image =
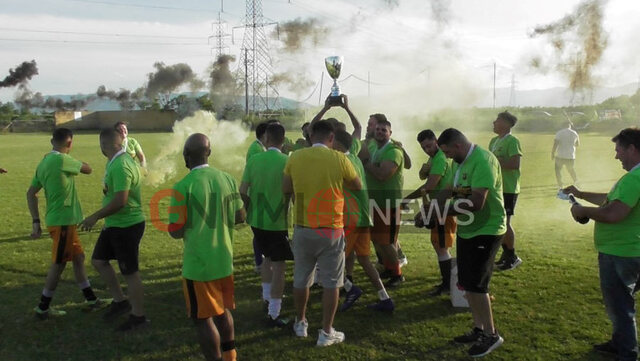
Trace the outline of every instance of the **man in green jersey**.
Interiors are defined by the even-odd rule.
[[[110,290],[113,301],[103,317],[106,321],[110,321],[130,311],[129,319],[118,327],[117,331],[128,331],[146,326],[149,322],[144,313],[143,300],[143,287],[139,272],[139,244],[144,233],[145,221],[141,198],[141,173],[135,162],[122,146],[123,138],[115,129],[106,129],[100,132],[100,145],[102,152],[108,160],[103,181],[103,207],[83,220],[80,227],[84,230],[90,230],[99,219],[105,218],[105,224],[96,243],[92,257],[92,263]],[[112,259],[117,260],[120,271],[128,285],[128,300],[124,295],[114,270],[110,263]]]
[[[266,136],[266,131],[268,124],[267,122],[262,122],[257,125],[255,130],[256,140],[253,141],[249,147],[246,154],[246,163],[254,155],[267,151],[264,145]],[[261,272],[260,268],[263,262],[263,256],[262,251],[259,247],[255,236],[252,241],[253,248],[254,254],[254,260],[256,272],[259,273]]]
[[[575,204],[570,208],[574,219],[583,223],[591,219],[595,221],[594,234],[595,246],[598,252],[598,259],[601,289],[607,314],[612,323],[612,335],[610,341],[593,346],[596,351],[613,355],[619,360],[625,361],[638,360],[638,348],[635,315],[635,301],[634,296],[640,276],[640,128],[628,128],[623,130],[611,140],[615,143],[616,158],[620,161],[623,168],[627,173],[622,176],[608,193],[596,193],[580,191],[573,186],[564,189],[564,193],[572,193],[577,197],[597,205],[597,207],[587,207]]]
[[[260,122],[256,127],[255,132],[256,138],[250,145],[245,156],[247,162],[253,155],[261,153],[267,150],[264,145],[266,129],[268,125],[267,122]]]
[[[51,315],[63,315],[67,313],[49,307],[51,301],[61,275],[68,261],[72,261],[76,281],[83,294],[90,309],[95,309],[102,305],[102,301],[96,297],[89,283],[84,265],[85,255],[77,233],[77,225],[82,219],[82,212],[75,186],[75,174],[89,174],[93,171],[89,165],[73,158],[69,155],[72,145],[73,135],[71,130],[64,128],[58,128],[53,133],[51,141],[53,150],[44,156],[39,164],[27,193],[28,206],[33,220],[31,238],[39,238],[42,232],[39,214],[37,193],[44,187],[47,204],[45,221],[53,241],[52,248],[52,263],[49,269],[39,305],[34,308],[37,317],[43,319]]]
[[[266,143],[267,151],[253,156],[247,163],[242,178],[240,193],[243,198],[248,217],[247,223],[251,226],[256,241],[265,257],[261,267],[262,289],[262,296],[265,303],[268,307],[268,325],[274,327],[285,327],[288,323],[288,319],[280,317],[281,307],[285,281],[286,261],[294,259],[289,243],[287,217],[288,204],[285,204],[282,189],[282,176],[288,158],[281,150],[284,143],[285,133],[284,127],[279,122],[268,125],[266,132]]]
[[[133,159],[137,159],[142,167],[146,169],[147,164],[145,155],[140,144],[137,140],[133,138],[128,136],[128,129],[126,123],[119,121],[114,125],[114,129],[123,137],[123,147],[125,150]]]
[[[474,343],[468,351],[471,357],[481,357],[491,352],[502,344],[503,340],[494,327],[489,290],[489,285],[493,269],[493,263],[506,229],[505,214],[502,195],[502,176],[499,162],[491,152],[472,143],[457,129],[449,128],[442,133],[438,139],[438,145],[447,157],[454,160],[453,201],[438,205],[446,215],[457,215],[458,226],[456,243],[457,247],[458,284],[466,293],[474,323],[473,329],[466,334],[453,338],[456,343]]]
[[[494,154],[500,163],[502,174],[504,206],[506,213],[507,232],[503,238],[502,245],[503,251],[502,255],[496,263],[499,270],[512,270],[521,264],[522,260],[516,255],[515,248],[515,234],[511,222],[520,189],[520,164],[523,153],[521,148],[519,139],[511,134],[511,130],[517,121],[518,118],[506,111],[498,114],[497,118],[493,123],[493,131],[498,135],[490,140],[489,147],[490,151]]]
[[[367,124],[365,138],[361,145],[360,151],[358,152],[358,156],[365,165],[377,149],[377,143],[375,139],[376,126],[380,122],[387,122],[387,118],[384,114],[378,113],[370,115]],[[391,141],[394,145],[402,150],[404,169],[410,169],[412,164],[410,157],[403,147],[401,142],[391,139]],[[398,253],[400,268],[408,263],[408,258],[404,255],[399,241],[393,243]],[[381,276],[388,278],[393,274],[391,270],[386,270]],[[382,255],[376,250],[379,264],[383,264]]]
[[[353,270],[356,257],[378,294],[379,302],[368,306],[370,309],[387,312],[392,312],[395,307],[384,286],[375,267],[370,260],[370,229],[372,225],[370,217],[369,198],[367,193],[364,168],[356,152],[352,153],[349,149],[353,149],[352,144],[355,140],[345,130],[337,130],[332,148],[345,154],[355,169],[362,184],[362,189],[348,191],[347,199],[355,199],[356,209],[345,208],[344,224],[346,241],[345,254],[345,277],[344,288],[346,292],[344,301],[338,310],[345,311],[352,307],[363,292],[353,281]],[[356,212],[355,217],[352,212]]]
[[[188,316],[192,318],[196,328],[201,349],[207,361],[218,360],[235,361],[236,357],[233,317],[229,311],[235,308],[234,297],[233,262],[233,225],[244,222],[245,215],[235,180],[228,174],[208,165],[208,158],[211,152],[209,139],[203,134],[197,133],[190,136],[185,143],[183,153],[186,167],[191,170],[184,178],[174,185],[169,218],[169,231],[172,238],[184,238],[183,267],[183,290]]]
[[[372,201],[372,208],[373,226],[371,230],[371,237],[383,261],[386,271],[382,276],[390,278],[385,287],[398,287],[404,280],[402,273],[396,244],[398,239],[401,212],[399,208],[402,197],[404,159],[402,149],[394,144],[391,140],[391,123],[387,121],[377,121],[375,139],[377,144],[376,149],[364,165],[369,196]]]
[[[295,143],[293,147],[292,151],[294,151],[305,148],[311,146],[310,141],[308,130],[309,130],[310,122],[305,122],[301,127],[302,134],[302,138],[298,138]]]
[[[426,183],[410,194],[406,196],[403,202],[407,202],[412,199],[423,197],[423,206],[429,207],[428,198],[437,199],[438,194],[442,191],[449,190],[452,186],[453,175],[452,168],[452,160],[447,158],[438,146],[436,137],[432,130],[427,129],[420,132],[416,138],[423,150],[430,158],[429,162],[430,166],[427,175],[427,179]],[[425,226],[431,229],[431,241],[437,255],[442,281],[428,294],[434,296],[449,293],[452,261],[449,250],[453,245],[456,236],[457,224],[454,216],[448,216],[439,220],[434,224],[424,224],[423,214],[419,212],[416,216],[416,226],[420,227]]]

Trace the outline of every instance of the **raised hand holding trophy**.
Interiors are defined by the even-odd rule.
[[[331,56],[325,58],[325,63],[328,73],[333,80],[334,78],[334,82],[332,86],[330,95],[328,99],[330,105],[342,105],[343,103],[340,92],[340,88],[337,82],[337,79],[340,75],[341,70],[342,66],[344,60],[342,56]]]

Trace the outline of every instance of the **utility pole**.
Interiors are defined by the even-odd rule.
[[[493,67],[493,107],[495,110],[496,104],[496,63],[494,60]]]
[[[321,72],[320,82],[319,99],[319,105],[323,104],[322,103],[322,94],[323,86],[324,72]]]
[[[637,96],[637,106],[636,110],[638,115],[638,120],[640,123],[640,77],[639,75],[638,81],[637,90],[635,95]]]
[[[245,115],[249,114],[249,96],[248,71],[248,59],[247,55],[248,49],[244,49],[245,54],[244,61],[245,70],[244,74],[245,76],[244,82],[245,80]]]
[[[512,74],[510,93],[509,103],[509,107],[515,107],[516,105],[516,90],[515,73]]]
[[[251,89],[251,95],[252,111],[255,112],[261,109],[270,109],[267,97],[267,89],[270,88],[271,95],[274,100],[273,104],[276,109],[281,109],[279,98],[279,93],[273,84],[269,84],[266,80],[273,77],[272,63],[265,28],[278,24],[274,22],[268,23],[264,20],[262,9],[262,0],[246,0],[246,15],[243,25],[233,28],[244,28],[244,32],[240,64],[245,64],[244,68],[239,66],[236,77],[245,79],[245,96],[249,97],[249,89]],[[245,102],[246,107],[245,112],[249,112],[248,98]]]

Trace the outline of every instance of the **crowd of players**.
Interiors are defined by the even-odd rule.
[[[395,304],[387,290],[403,285],[402,266],[407,263],[398,241],[402,212],[413,199],[421,198],[421,206],[414,219],[416,226],[429,228],[442,279],[429,294],[433,296],[448,294],[452,286],[464,290],[473,319],[473,328],[453,341],[472,344],[467,353],[474,358],[486,355],[504,343],[494,324],[489,287],[493,269],[512,270],[522,263],[515,250],[515,233],[511,224],[520,188],[520,163],[523,153],[518,138],[510,133],[518,118],[507,112],[499,113],[492,126],[495,133],[487,149],[472,142],[460,131],[449,127],[437,137],[431,129],[419,132],[416,139],[430,160],[420,168],[419,176],[426,183],[403,197],[403,170],[411,167],[411,160],[401,143],[392,139],[391,122],[382,114],[372,114],[367,121],[365,139],[361,140],[362,127],[350,108],[346,95],[337,106],[328,100],[311,122],[303,125],[303,138],[293,142],[285,136],[285,128],[276,120],[257,125],[256,136],[247,153],[247,161],[239,187],[230,175],[207,164],[212,149],[207,135],[193,133],[185,142],[183,156],[189,173],[172,188],[168,232],[171,237],[184,239],[183,287],[187,313],[194,322],[203,354],[207,360],[236,360],[233,320],[230,310],[234,309],[233,244],[234,224],[246,222],[251,226],[256,269],[260,272],[264,306],[269,327],[284,327],[291,324],[297,337],[307,337],[309,324],[306,315],[310,287],[315,283],[322,287],[322,321],[316,345],[325,346],[344,342],[345,334],[332,328],[337,311],[348,311],[364,293],[352,277],[356,259],[376,291],[379,301],[367,306],[374,312],[393,312]],[[116,329],[125,332],[149,325],[143,306],[143,286],[138,269],[138,251],[145,227],[140,191],[142,174],[134,158],[144,167],[146,159],[138,142],[128,136],[125,123],[100,132],[100,147],[107,160],[102,208],[84,219],[74,184],[75,175],[92,173],[92,167],[69,156],[73,139],[70,129],[56,128],[51,141],[53,148],[39,164],[26,197],[33,220],[33,238],[41,236],[37,192],[44,187],[47,201],[46,225],[52,238],[52,264],[35,314],[41,319],[65,313],[49,306],[65,264],[71,261],[88,310],[107,308],[103,316],[107,321],[128,314],[129,318]],[[598,231],[598,223],[628,222],[625,237],[639,237],[639,130],[628,128],[615,137],[617,157],[628,172],[608,195],[582,192],[573,186],[564,189],[601,207],[572,207],[574,218],[590,218],[596,220],[596,245],[600,253],[616,257],[640,257],[639,249],[617,239],[616,227]],[[631,341],[628,311],[633,308],[632,294],[615,284],[615,297],[607,295],[603,286],[607,308],[614,324],[613,339],[595,349],[614,353],[624,360],[637,353],[634,322]],[[102,217],[106,220],[92,254],[92,263],[108,287],[113,300],[101,300],[94,294],[84,268],[84,253],[76,230],[90,230]],[[287,261],[293,260],[293,291],[295,315],[293,322],[281,315]],[[321,119],[334,106],[343,107],[350,119],[354,132],[346,132],[346,125],[333,118]],[[610,260],[608,283],[613,284],[622,278],[628,287],[632,274],[615,275],[618,259]],[[451,285],[452,258],[450,250],[455,242],[457,251],[458,285]],[[115,259],[129,289],[125,297],[110,261]],[[618,315],[620,297],[631,294],[631,305],[626,304]],[[372,263],[369,244],[373,243],[380,270]],[[613,204],[623,218],[608,219]],[[635,262],[633,285],[640,274],[640,261]],[[289,240],[290,214],[293,219],[293,234]],[[340,305],[340,288],[344,288],[345,298]],[[504,252],[494,263],[501,246]]]

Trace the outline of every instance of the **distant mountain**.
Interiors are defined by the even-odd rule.
[[[624,95],[633,95],[638,89],[638,83],[631,83],[622,86],[612,87],[603,87],[594,89],[592,93],[588,94],[584,97],[580,94],[574,97],[569,89],[560,87],[546,89],[532,90],[515,90],[515,103],[510,105],[511,88],[496,88],[496,107],[502,108],[512,106],[535,106],[558,107],[585,104],[594,104],[599,103],[609,98]],[[488,89],[485,96],[477,102],[476,106],[483,107],[491,107],[493,103],[493,94],[491,89]]]

